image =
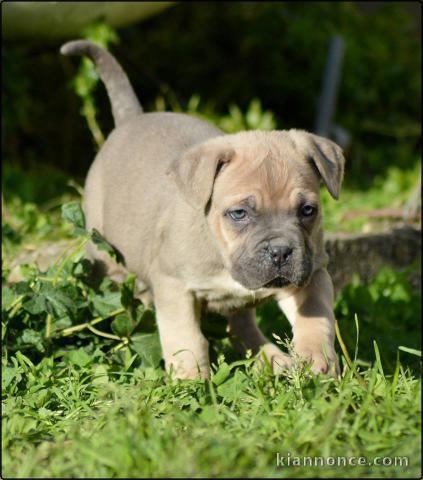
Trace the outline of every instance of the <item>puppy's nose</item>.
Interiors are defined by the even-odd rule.
[[[291,255],[293,250],[290,247],[286,246],[272,246],[270,250],[272,261],[275,266],[281,266],[287,263]]]

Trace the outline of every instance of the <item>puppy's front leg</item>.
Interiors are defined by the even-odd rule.
[[[209,365],[208,342],[202,333],[200,327],[200,309],[192,293],[187,291],[181,282],[171,278],[162,276],[155,280],[153,286],[156,314],[163,356],[167,372],[172,372],[176,378],[184,379],[209,378]]]
[[[337,358],[334,347],[335,331],[335,319],[333,311],[333,305],[334,297],[332,281],[326,269],[320,269],[314,273],[309,284],[292,295],[285,298],[281,296],[278,300],[278,304],[289,320],[293,329],[293,342],[294,350],[300,357],[312,361],[312,372],[317,373],[325,373],[331,370],[338,372]]]

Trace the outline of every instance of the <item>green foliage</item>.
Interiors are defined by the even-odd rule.
[[[74,225],[75,229],[73,230],[76,235],[83,233],[85,228],[85,218],[81,206],[79,202],[73,201],[75,202],[70,202],[62,205],[62,215],[63,219],[69,222]]]
[[[385,267],[369,285],[363,285],[357,280],[344,288],[336,303],[335,310],[337,318],[342,330],[344,339],[350,350],[354,348],[357,333],[356,326],[352,320],[357,315],[360,328],[358,350],[363,361],[368,363],[372,354],[370,347],[372,340],[376,339],[381,348],[382,363],[390,372],[395,369],[397,350],[407,348],[417,350],[421,344],[421,334],[418,324],[421,317],[421,294],[410,286],[410,274],[421,275],[417,270],[417,266],[411,266],[408,271],[397,272]],[[408,365],[412,366],[418,371],[420,367],[419,359],[411,356],[405,360]]]
[[[62,206],[62,216],[74,226],[73,234],[80,236],[54,265],[45,272],[41,272],[34,266],[21,267],[25,280],[2,288],[3,301],[2,306],[4,329],[4,345],[6,355],[13,354],[17,351],[27,351],[33,362],[39,358],[39,352],[54,351],[63,347],[65,339],[72,335],[77,345],[83,343],[90,352],[99,345],[98,337],[106,338],[105,347],[117,342],[116,351],[127,346],[131,348],[130,335],[140,332],[142,326],[150,324],[154,316],[150,310],[146,310],[139,301],[134,299],[135,279],[132,275],[115,292],[115,287],[107,278],[97,287],[91,275],[92,265],[83,256],[83,249],[88,241],[92,241],[98,248],[108,252],[115,260],[119,260],[119,256],[97,231],[86,232],[83,212],[78,202],[72,202]],[[135,344],[138,351],[147,341],[149,351],[154,352],[153,337],[149,336],[147,340],[137,336]],[[108,319],[113,319],[104,332],[93,326]],[[157,361],[157,349],[154,357],[150,354],[146,357],[151,364],[153,358]],[[156,335],[155,339],[156,349],[159,341]],[[91,339],[87,332],[95,333]]]
[[[9,257],[27,245],[33,246],[46,241],[52,242],[72,237],[72,229],[69,224],[63,222],[60,213],[61,205],[78,197],[82,190],[79,184],[63,173],[46,164],[39,164],[36,169],[31,168],[25,171],[17,165],[8,164],[3,166],[2,171],[3,175],[2,182],[4,197],[4,202],[2,210],[2,246],[5,254],[2,261],[7,263]]]
[[[254,98],[249,104],[245,113],[236,105],[232,103],[229,107],[229,111],[226,115],[218,116],[205,104],[204,111],[200,109],[200,99],[199,95],[193,95],[188,102],[186,113],[198,116],[213,123],[227,133],[234,133],[245,130],[272,130],[276,129],[276,122],[273,113],[269,111],[263,111],[260,100]]]
[[[2,141],[7,138],[14,138],[18,129],[25,131],[30,130],[28,114],[32,106],[30,89],[31,83],[30,79],[24,72],[26,56],[25,48],[21,46],[11,52],[8,48],[2,49],[2,66],[3,64],[2,79],[3,83],[2,88],[2,99],[14,98],[14,102],[5,101],[2,107],[2,117],[4,121],[2,128]]]
[[[19,197],[15,197],[6,203],[3,208],[2,229],[2,242],[3,252],[8,255],[16,252],[26,245],[33,245],[47,241],[57,241],[71,236],[71,229],[62,222],[59,214],[56,209],[43,209],[33,202],[23,203]],[[2,260],[7,262],[7,257]],[[69,197],[61,197],[62,200]]]
[[[46,204],[53,199],[56,200],[65,193],[70,194],[69,186],[76,183],[69,180],[69,176],[57,168],[43,162],[39,162],[35,165],[25,168],[17,164],[7,163],[2,166],[2,190],[5,200],[15,200],[17,196],[22,202],[42,204]]]

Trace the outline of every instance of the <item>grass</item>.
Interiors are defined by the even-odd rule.
[[[91,357],[84,366],[53,357],[43,359],[36,367],[24,356],[19,356],[3,407],[3,477],[278,477],[420,477],[420,382],[401,368],[393,377],[384,377],[378,364],[360,374],[360,380],[348,369],[340,381],[312,377],[303,370],[296,371],[288,378],[274,378],[266,372],[260,372],[247,365],[233,367],[227,376],[227,364],[221,363],[211,382],[194,381],[176,382],[164,378],[161,369],[137,369],[130,373],[110,369],[101,356]],[[361,466],[337,468],[328,466],[303,466],[277,467],[277,453],[281,456],[342,457],[366,457],[366,462],[374,462],[376,457],[389,457],[393,463],[395,457],[407,457],[408,466]]]

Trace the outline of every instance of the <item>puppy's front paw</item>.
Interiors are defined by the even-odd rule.
[[[295,346],[294,351],[303,361],[311,362],[311,371],[315,374],[328,374],[331,376],[339,376],[339,367],[337,357],[334,349],[332,348],[323,349],[318,347],[312,346],[302,345],[300,346]]]
[[[292,360],[290,356],[281,351],[277,346],[269,342],[262,346],[258,355],[259,358],[262,364],[266,363],[266,359],[271,367],[274,374],[278,375],[291,368],[292,364]]]

